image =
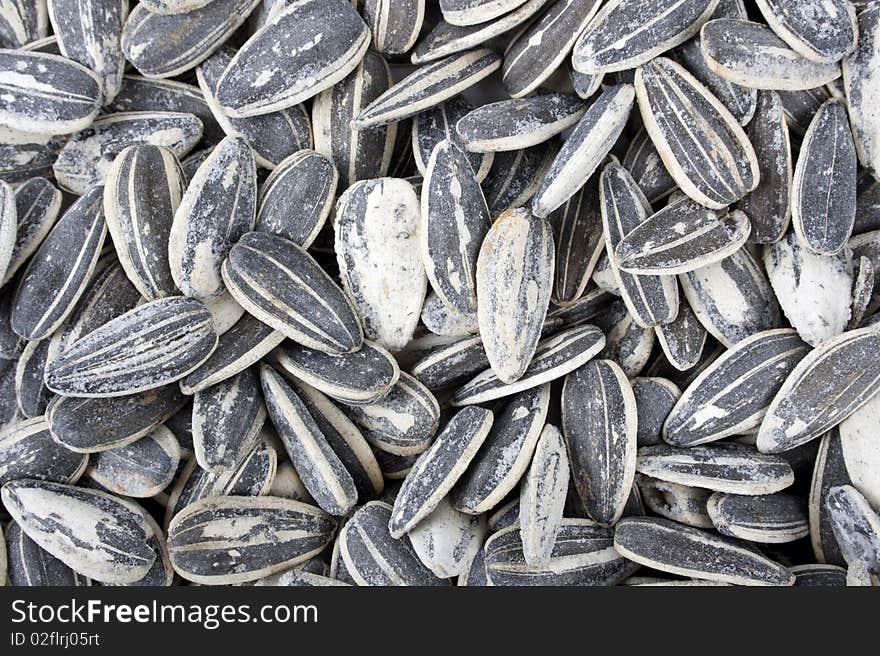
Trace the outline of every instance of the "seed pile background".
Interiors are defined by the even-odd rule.
[[[140,0],[0,0],[0,528],[0,581],[15,585],[444,585],[878,585],[880,559],[880,284],[880,2],[812,0]]]

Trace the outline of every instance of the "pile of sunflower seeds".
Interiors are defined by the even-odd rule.
[[[0,0],[0,581],[15,585],[878,585],[880,570],[880,252],[880,1],[813,0],[139,0]]]

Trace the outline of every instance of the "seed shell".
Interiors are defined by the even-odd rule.
[[[564,440],[558,429],[548,424],[543,430],[536,446],[529,472],[522,482],[519,501],[519,519],[524,561],[531,566],[539,566],[550,562],[558,533],[563,523],[563,512],[569,480],[569,463]]]
[[[33,134],[11,129],[5,126],[0,126],[0,178],[10,183],[18,183],[38,176],[49,177],[53,175],[52,166],[59,152],[66,142],[67,135],[52,136],[43,134]]]
[[[22,47],[31,42],[46,36],[48,28],[48,20],[45,2],[28,0],[4,0],[4,13],[0,19],[0,47],[13,49]]]
[[[649,202],[654,203],[669,195],[676,187],[676,183],[669,174],[658,152],[646,130],[642,129],[632,140],[623,161],[623,166],[628,170],[636,184],[643,193]]]
[[[848,563],[862,563],[875,575],[880,574],[880,516],[874,511],[860,492],[852,486],[838,486],[830,490],[826,501],[833,529],[839,545]]]
[[[54,441],[45,418],[41,416],[14,423],[0,430],[0,484],[19,479],[30,479],[45,480],[63,483],[75,483],[84,470],[87,462],[87,457],[73,452]]]
[[[119,495],[138,498],[150,497],[159,493],[171,483],[180,463],[180,447],[172,432],[163,426],[159,426],[142,438],[125,446],[103,451],[92,456],[86,473],[91,479],[110,491]]]
[[[412,148],[416,166],[422,175],[426,175],[431,155],[437,145],[445,140],[450,142],[464,151],[478,182],[485,180],[495,159],[495,152],[482,153],[466,151],[464,143],[455,128],[458,122],[475,108],[462,96],[457,96],[432,108],[422,112],[413,117],[412,136]],[[367,132],[373,133],[376,129]]]
[[[743,496],[716,492],[709,499],[706,509],[720,534],[760,543],[786,543],[801,539],[809,534],[809,527],[806,507],[801,498],[792,494],[780,493],[762,496]]]
[[[463,337],[447,345],[440,346],[430,351],[410,366],[410,373],[430,390],[437,390],[456,383],[461,383],[489,367],[489,362],[482,344],[482,339],[478,335]]]
[[[9,523],[6,532],[6,547],[8,562],[8,585],[16,587],[29,586],[37,587],[58,586],[91,586],[91,580],[79,574],[38,545],[23,532],[18,524],[13,521]]]
[[[420,318],[425,327],[430,332],[437,336],[455,338],[465,336],[479,332],[478,316],[476,311],[465,313],[461,313],[444,303],[437,293],[431,290],[425,300]]]
[[[662,443],[662,428],[670,412],[682,394],[681,390],[670,380],[658,377],[640,377],[632,380],[631,384],[637,407],[637,446],[648,446]]]
[[[844,457],[843,442],[840,438],[840,432],[836,427],[824,435],[820,440],[812,475],[808,499],[810,536],[813,551],[818,562],[845,566],[847,564],[835,534],[828,507],[826,503],[830,490],[838,486],[852,485],[853,481],[849,475],[847,462]],[[862,407],[867,408],[870,404]]]
[[[26,417],[31,418],[44,414],[48,403],[53,395],[44,385],[44,375],[45,367],[51,348],[51,339],[40,340],[28,343],[18,360],[15,373],[15,387],[18,409]]]
[[[657,339],[668,362],[676,369],[680,371],[687,371],[698,365],[707,340],[708,333],[696,317],[688,302],[680,302],[678,315],[672,322],[654,327]]]
[[[820,62],[837,62],[852,52],[859,34],[855,10],[851,2],[843,0],[831,0],[827,2],[800,2],[796,0],[757,0],[756,4],[767,23],[775,33],[800,55],[810,60]]]
[[[455,509],[446,496],[431,513],[409,532],[408,536],[415,551],[422,563],[430,569],[439,578],[448,578],[459,575],[469,567],[482,545],[486,530],[486,522],[484,517],[464,514]]]
[[[387,54],[402,54],[408,52],[414,45],[423,25],[425,13],[425,0],[365,0],[362,10],[364,19],[372,33],[372,46],[377,52]]]
[[[880,7],[868,5],[858,16],[858,42],[856,50],[843,63],[843,78],[853,137],[860,163],[869,170],[875,178],[880,177],[880,146],[877,142],[876,135],[880,126],[880,117],[874,92],[880,70],[880,49],[877,44],[880,37]]]
[[[796,579],[795,586],[813,586],[836,587],[843,587],[847,585],[847,573],[845,569],[834,565],[812,564],[806,565],[798,565],[790,568],[795,575]]]
[[[673,521],[696,528],[714,528],[714,525],[706,510],[706,503],[713,493],[709,490],[669,482],[638,474],[636,479],[640,495],[646,508],[655,514]]]
[[[454,25],[466,26],[484,23],[500,17],[522,5],[525,0],[440,0],[439,4],[444,19]]]
[[[496,154],[490,172],[483,184],[484,194],[492,216],[496,217],[506,211],[523,206],[532,198],[556,155],[555,141],[550,141],[527,149]]]
[[[0,275],[0,279],[5,278],[11,262],[17,239],[17,201],[15,192],[11,186],[4,181],[0,181]]]

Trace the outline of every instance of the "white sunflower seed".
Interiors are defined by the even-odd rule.
[[[529,471],[522,483],[519,501],[519,518],[523,557],[527,565],[538,566],[548,563],[551,559],[557,536],[563,521],[563,512],[569,481],[569,463],[564,441],[558,429],[548,424],[544,428],[538,441]]]
[[[880,37],[880,7],[870,5],[858,15],[858,42],[856,50],[843,63],[843,77],[850,120],[856,148],[861,164],[871,171],[875,178],[880,176],[880,146],[877,142],[876,135],[880,125],[880,115],[873,90],[880,71],[880,48],[877,44]]]
[[[430,569],[439,578],[448,578],[459,575],[469,567],[482,545],[486,530],[486,521],[484,516],[475,516],[462,513],[453,507],[448,497],[444,497],[435,509],[408,533],[412,546],[422,563]]]

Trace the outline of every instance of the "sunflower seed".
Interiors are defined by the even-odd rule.
[[[45,418],[41,416],[12,424],[0,431],[0,484],[19,479],[30,479],[47,480],[62,483],[75,483],[86,467],[88,457],[73,452],[54,441]]]
[[[531,566],[525,560],[520,526],[516,525],[508,527],[491,535],[485,546],[485,566],[489,581],[494,585],[525,585],[581,586],[613,585],[620,582],[634,572],[636,567],[614,549],[614,530],[583,519],[563,519],[549,560],[545,565]]]
[[[873,295],[875,285],[874,278],[874,268],[869,258],[865,257],[860,257],[858,264],[858,270],[855,274],[853,282],[852,294],[851,313],[850,319],[847,325],[847,329],[858,328],[866,314]]]
[[[843,63],[843,78],[853,137],[860,162],[876,177],[880,177],[880,147],[876,142],[875,136],[880,125],[880,116],[875,103],[874,88],[876,77],[880,71],[880,56],[877,44],[880,21],[880,7],[870,5],[858,15],[858,42],[856,50]]]
[[[716,528],[721,534],[760,543],[786,543],[801,539],[809,534],[809,529],[806,506],[800,497],[791,494],[781,493],[763,496],[744,496],[716,492],[708,499],[707,510]]]
[[[504,212],[525,205],[533,196],[557,153],[553,142],[546,143],[527,149],[496,154],[491,171],[483,184],[483,190],[491,213],[494,218]]]
[[[557,321],[561,325],[567,328],[581,326],[595,319],[602,313],[611,306],[612,296],[604,291],[594,286],[588,288],[579,298],[568,304],[559,306],[547,312],[547,325]]]
[[[880,575],[880,517],[870,506],[864,497],[853,486],[838,486],[830,490],[826,501],[835,536],[848,563],[863,563],[869,571],[876,575]]]
[[[0,47],[14,49],[45,36],[47,32],[48,26],[46,3],[41,1],[21,0],[6,0],[2,1],[3,8],[2,17],[0,17]]]
[[[832,0],[828,2],[799,2],[795,0],[757,0],[757,6],[766,21],[776,34],[801,56],[813,61],[822,62],[837,62],[852,52],[856,45],[858,30],[855,10],[851,3],[843,0]]]
[[[67,395],[91,397],[110,397],[126,395],[157,388],[180,379],[207,359],[216,346],[218,338],[211,315],[200,302],[180,297],[169,297],[144,304],[110,321],[73,344],[46,368],[46,384],[53,391]]]
[[[400,456],[376,449],[374,454],[384,477],[393,481],[399,481],[405,478],[415,463],[418,458],[419,454],[404,456]],[[393,497],[386,500],[393,503]]]
[[[399,380],[400,368],[391,354],[377,344],[366,340],[360,350],[346,355],[334,356],[290,342],[283,343],[275,352],[280,367],[286,372],[326,394],[332,398],[349,405],[364,405],[380,401]]]
[[[121,263],[129,279],[146,299],[150,300],[178,293],[169,267],[168,254],[168,241],[173,219],[185,189],[184,175],[174,154],[168,149],[150,145],[128,147],[117,156],[108,174],[104,191],[104,213],[109,231]]]
[[[811,565],[798,565],[790,568],[795,575],[796,579],[795,586],[816,586],[843,587],[847,585],[846,578],[846,569],[833,565],[827,565],[819,564]]]
[[[53,166],[53,170],[58,183],[63,189],[76,194],[84,194],[90,186],[103,183],[117,155],[128,146],[143,144],[166,147],[178,158],[186,154],[201,138],[203,130],[201,121],[193,115],[158,111],[154,112],[129,112],[105,115],[94,122],[90,127],[71,136],[60,152]]]
[[[112,492],[119,495],[138,498],[154,496],[167,487],[171,482],[177,470],[180,459],[180,447],[174,435],[165,427],[159,426],[142,438],[130,444],[101,452],[92,456],[87,471],[87,476]]]
[[[17,239],[17,201],[15,193],[12,187],[4,181],[0,181],[0,275],[0,279],[5,278],[12,259]]]
[[[141,4],[143,4],[148,8],[150,12],[162,15],[166,15],[187,13],[203,7],[214,0],[142,0]]]
[[[557,536],[563,521],[563,511],[569,480],[569,463],[564,441],[557,428],[548,424],[544,428],[538,441],[528,474],[522,483],[519,502],[519,521],[521,531],[523,558],[529,566],[541,566],[551,560]]]
[[[501,57],[487,48],[479,48],[445,58],[420,67],[392,86],[358,114],[351,123],[352,128],[359,130],[379,126],[413,116],[453,97],[490,75],[501,66]]]
[[[728,348],[746,338],[759,332],[780,327],[782,323],[780,307],[763,270],[746,249],[740,249],[720,262],[702,267],[679,277],[687,301],[699,320],[710,334]]]
[[[500,17],[522,5],[526,0],[440,0],[439,4],[444,19],[453,25],[468,26],[487,22]]]
[[[843,442],[840,438],[840,431],[835,427],[821,438],[815,462],[808,498],[810,535],[813,551],[818,562],[839,565],[846,565],[846,561],[836,538],[826,500],[831,489],[844,485],[852,485],[843,451]]]
[[[144,519],[142,510],[135,504],[102,492],[55,483],[22,480],[8,483],[2,487],[2,500],[8,511],[30,539],[78,573],[101,582],[119,584],[132,583],[146,576],[158,554],[147,544],[153,532]]]
[[[684,449],[667,445],[643,447],[639,449],[636,468],[639,473],[670,482],[722,492],[752,495],[772,494],[793,485],[794,476],[791,466],[782,457],[762,454],[750,446],[730,443],[720,443]]]
[[[362,7],[363,17],[372,32],[372,45],[376,52],[390,54],[402,54],[408,52],[413,46],[420,33],[424,19],[425,11],[425,0],[365,0]]]
[[[795,91],[816,88],[834,80],[841,75],[839,63],[821,63],[808,60],[793,50],[769,28],[761,24],[744,20],[723,18],[707,22],[701,31],[701,46],[709,68],[722,77],[737,84],[751,88]]]
[[[413,118],[412,145],[415,162],[420,173],[426,175],[431,155],[437,144],[446,140],[465,151],[465,146],[455,127],[461,119],[473,110],[473,106],[461,96],[457,96],[433,108],[420,113]],[[486,179],[495,158],[495,153],[466,152],[465,154],[472,168],[477,181],[481,182]],[[375,128],[366,134],[376,132]]]
[[[91,580],[79,574],[38,545],[25,534],[17,523],[11,521],[6,531],[6,546],[8,561],[8,585],[17,587],[24,586],[91,586]]]
[[[207,584],[227,584],[251,581],[285,570],[305,561],[325,548],[336,527],[335,521],[318,508],[298,502],[274,497],[233,497],[221,496],[201,500],[180,511],[171,521],[168,531],[168,546],[173,567],[181,576],[193,582]]]
[[[74,308],[96,266],[107,230],[102,207],[103,188],[95,185],[73,204],[56,224],[31,259],[19,281],[13,304],[12,326],[17,334],[32,340],[48,337],[57,329]]]
[[[743,546],[698,529],[688,527],[663,519],[644,517],[630,517],[622,520],[616,528],[614,535],[614,548],[626,558],[646,566],[675,574],[741,585],[793,585],[795,577],[789,569]]]
[[[693,312],[688,303],[685,301],[680,303],[678,315],[672,322],[653,328],[667,361],[676,369],[682,371],[687,371],[698,365],[704,349],[708,334]]]
[[[421,321],[429,331],[436,335],[457,338],[479,332],[478,317],[477,312],[460,313],[456,309],[446,305],[439,296],[431,290],[424,302],[421,315]]]
[[[550,397],[550,390],[548,384],[518,394],[498,413],[492,428],[483,445],[453,491],[453,501],[456,508],[468,514],[479,514],[495,507],[512,491],[528,468],[548,412]]]
[[[649,61],[657,55],[686,41],[696,34],[714,12],[719,0],[661,0],[648,7],[621,0],[612,0],[603,6],[591,21],[575,43],[572,61],[575,70],[584,73],[614,72],[634,68]]]
[[[648,446],[662,443],[662,428],[673,407],[681,396],[681,390],[672,382],[664,378],[656,377],[633,378],[631,384],[637,407],[637,446]]]
[[[410,368],[410,373],[430,390],[441,389],[449,385],[462,382],[487,368],[489,363],[482,345],[482,339],[478,336],[470,336],[458,339],[450,344],[436,348],[417,360]]]
[[[308,254],[296,244],[280,237],[262,233],[253,232],[245,235],[231,248],[222,268],[223,280],[235,299],[256,318],[303,345],[336,354],[353,352],[362,346],[363,336],[360,321],[352,304],[344,293]]]
[[[49,401],[53,395],[46,388],[43,382],[45,367],[51,346],[51,339],[28,342],[17,363],[15,377],[15,386],[18,408],[25,417],[31,418],[44,414]]]
[[[790,373],[807,354],[808,348],[790,328],[760,332],[739,342],[701,372],[690,385],[669,413],[663,427],[663,439],[676,446],[694,446],[750,431],[759,425],[767,409]]]
[[[839,446],[848,477],[874,508],[880,506],[880,486],[874,473],[880,456],[880,447],[873,439],[875,422],[880,412],[880,397],[875,396],[840,424],[839,429],[840,438]]]
[[[482,545],[486,530],[486,521],[484,516],[475,516],[462,513],[455,509],[446,496],[432,512],[407,534],[414,550],[423,564],[427,567],[439,578],[447,578],[458,576],[469,567]]]
[[[0,103],[0,123],[9,129],[40,134],[69,134],[88,127],[94,120],[101,106],[102,96],[101,83],[95,74],[82,65],[56,55],[22,51],[5,50],[0,53],[0,88],[4,89]]]
[[[260,579],[254,583],[255,586],[288,587],[313,587],[336,586],[349,586],[350,584],[336,579],[317,574],[296,569],[292,569],[285,572]]]
[[[629,172],[649,202],[657,202],[671,193],[676,187],[676,183],[669,174],[646,130],[642,129],[632,140],[623,161],[623,165]]]
[[[52,166],[59,152],[68,139],[66,135],[56,136],[33,134],[17,131],[4,126],[0,126],[0,173],[0,178],[11,183],[21,182],[37,176],[49,177],[53,175]]]
[[[126,57],[139,72],[148,77],[157,78],[174,77],[197,66],[215,51],[234,32],[239,28],[260,0],[213,0],[209,4],[182,14],[166,15],[150,12],[144,4],[135,5],[122,31],[121,44]]]
[[[636,478],[639,492],[647,509],[656,514],[667,519],[696,528],[715,528],[706,510],[706,503],[713,493],[711,491],[656,479],[638,473]]]

